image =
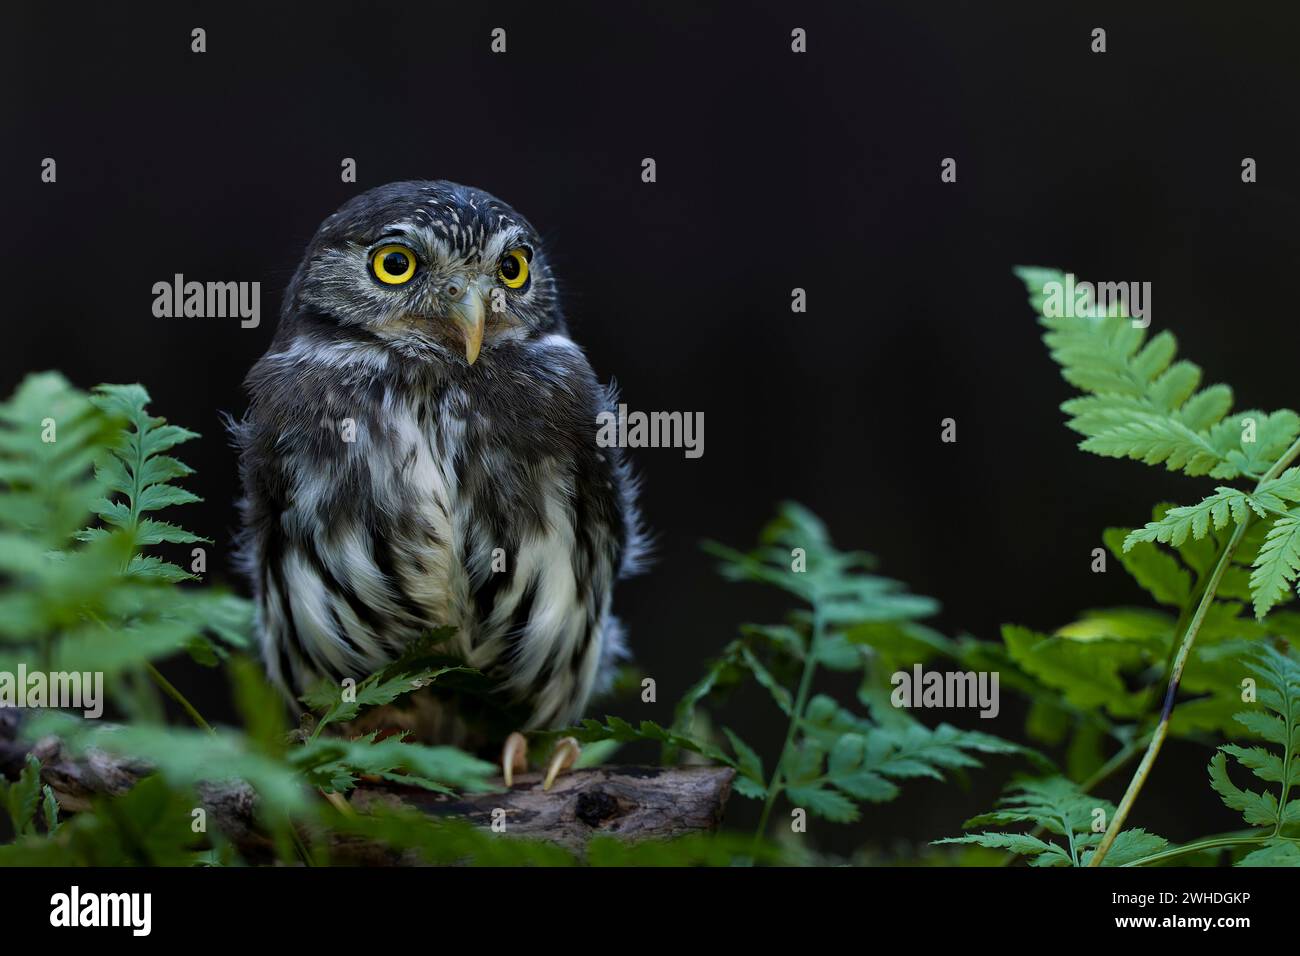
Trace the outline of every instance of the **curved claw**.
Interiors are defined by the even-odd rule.
[[[577,740],[572,737],[565,737],[557,741],[543,782],[543,791],[549,791],[558,775],[563,771],[573,767],[581,753],[581,749]]]
[[[523,772],[527,770],[527,740],[522,733],[514,732],[507,737],[503,747],[501,763],[505,785],[510,788],[513,784],[513,775],[515,771]]]

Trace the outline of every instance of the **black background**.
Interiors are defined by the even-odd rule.
[[[238,483],[217,413],[243,411],[242,376],[270,342],[281,293],[317,223],[358,190],[401,178],[447,178],[491,190],[529,217],[549,241],[574,336],[634,409],[705,412],[705,457],[692,461],[667,448],[634,452],[659,561],[617,595],[641,668],[658,679],[660,703],[627,716],[668,719],[671,703],[743,620],[774,621],[786,607],[780,597],[720,582],[697,543],[706,537],[747,545],[780,499],[799,499],[824,517],[841,545],[876,551],[886,572],[945,603],[939,626],[992,639],[1006,620],[1050,630],[1084,608],[1145,598],[1120,572],[1090,574],[1090,553],[1105,526],[1142,522],[1154,500],[1193,500],[1206,484],[1079,453],[1055,406],[1071,393],[1046,355],[1012,265],[1055,265],[1095,279],[1153,282],[1153,329],[1174,329],[1185,354],[1237,389],[1239,406],[1295,406],[1293,308],[1285,297],[1296,260],[1296,11],[1282,4],[1056,5],[750,3],[711,10],[668,3],[454,4],[428,3],[269,8],[23,5],[4,14],[3,272],[7,332],[0,381],[6,394],[28,370],[57,367],[78,384],[140,380],[153,394],[155,411],[206,434],[181,454],[199,472],[188,484],[206,499],[183,523],[214,538],[213,577],[225,577]],[[1204,749],[1171,742],[1131,820],[1178,839],[1235,825],[1203,782]],[[1005,761],[973,776],[971,793],[918,782],[850,839],[920,839],[954,833],[964,816],[987,805],[1014,766]],[[261,281],[263,325],[247,331],[234,319],[155,319],[151,286],[179,272],[196,281]],[[775,745],[781,728],[757,696],[740,700],[736,726]],[[225,704],[205,673],[177,661],[175,680],[217,714]],[[993,731],[1021,739],[1019,710],[1009,703]],[[808,54],[790,53],[790,29],[808,30]],[[940,183],[941,158],[957,158],[958,183]],[[941,418],[958,420],[958,443],[939,442]],[[508,54],[490,53],[490,30],[508,30]],[[1107,28],[1108,53],[1090,53],[1090,30]],[[790,290],[807,289],[809,312],[791,314]],[[1258,160],[1259,183],[1240,182],[1244,156]],[[342,158],[356,158],[359,183],[340,182]],[[57,184],[39,181],[45,156],[58,160]],[[207,53],[189,51],[194,26],[207,29]],[[641,182],[640,161],[657,160],[658,182]]]

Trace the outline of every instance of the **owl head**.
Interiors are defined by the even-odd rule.
[[[553,283],[536,230],[510,206],[484,191],[445,181],[407,181],[380,186],[350,200],[321,223],[292,282],[285,304],[285,320],[306,314],[362,336],[369,336],[412,357],[476,363],[481,352],[507,342],[563,330]]]

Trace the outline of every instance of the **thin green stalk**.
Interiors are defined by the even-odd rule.
[[[1280,801],[1278,805],[1279,810],[1273,836],[1280,837],[1292,786],[1292,754],[1293,746],[1288,743],[1283,749],[1282,787]],[[1290,690],[1289,685],[1284,679],[1281,688],[1287,715],[1294,712],[1294,705],[1290,697]]]
[[[145,667],[152,680],[170,697],[179,705],[197,726],[211,734],[216,733],[197,710],[177,688],[173,686],[152,663],[146,662]]]
[[[141,476],[145,462],[143,440],[147,426],[136,420],[132,422],[134,429],[132,437],[134,460],[131,468],[132,488],[128,495],[129,505],[129,520],[126,527],[132,541],[131,555],[127,557],[121,569],[123,575],[127,574],[131,561],[136,555],[136,541],[141,519],[140,500],[142,493]],[[211,734],[215,732],[193,705],[188,700],[151,662],[146,662],[145,669],[155,684],[169,697],[176,702],[197,726]]]
[[[1126,867],[1136,867],[1175,858],[1192,853],[1217,848],[1263,844],[1278,837],[1267,835],[1255,838],[1235,836],[1208,838],[1194,843],[1172,848],[1123,864]],[[1300,838],[1281,837],[1282,839],[1300,843]]]
[[[1119,833],[1136,799],[1147,779],[1168,733],[1175,698],[1184,668],[1194,642],[1233,554],[1250,523],[1248,519],[1236,526],[1229,541],[1222,551],[1176,655],[1171,673],[1159,722],[1153,731],[1145,753],[1124,795],[1096,852],[1090,859],[1089,867],[1098,867]]]
[[[785,740],[770,781],[759,823],[754,835],[753,844],[755,850],[765,835],[770,815],[783,784],[782,775],[783,767],[792,747],[797,728],[803,716],[817,664],[817,656],[822,639],[825,624],[821,611],[814,600],[812,632]]]
[[[1123,747],[1090,777],[1080,785],[1080,789],[1085,793],[1090,791],[1131,760],[1146,743],[1147,738],[1143,736],[1135,739]]]
[[[1131,760],[1146,743],[1147,739],[1144,735],[1126,744],[1101,767],[1079,786],[1081,792],[1088,793]],[[1020,859],[1020,854],[1012,853],[1003,859],[1001,866],[1008,866]],[[1040,824],[1031,831],[1031,836],[1040,838],[1047,829],[1045,825]]]
[[[311,868],[315,866],[312,855],[311,854],[298,832],[290,824],[290,832],[294,848],[305,867]]]
[[[1078,851],[1074,835],[1074,829],[1069,820],[1064,818],[1058,818],[1058,821],[1067,840],[1068,847],[1071,860],[1073,866],[1078,867],[1079,863]]]
[[[1169,725],[1181,676],[1198,633],[1232,557],[1251,522],[1250,515],[1238,525],[1221,553],[1175,657],[1159,722],[1153,732],[1146,751],[1123,797],[1097,850],[1090,859],[1089,867],[1098,867],[1113,844],[1149,775],[1169,730]],[[1299,437],[1257,483],[1256,490],[1279,475],[1300,453]]]
[[[166,679],[164,675],[150,662],[145,662],[145,669],[154,683],[179,705],[197,726],[211,733],[215,733],[211,727],[182,693]],[[107,629],[108,625],[102,618],[90,611],[89,617],[103,628]]]

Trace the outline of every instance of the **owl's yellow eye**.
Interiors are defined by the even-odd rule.
[[[529,264],[526,252],[522,247],[508,252],[499,265],[499,278],[508,288],[519,289],[527,283],[529,276]]]
[[[380,247],[374,253],[371,261],[374,274],[382,283],[394,285],[404,284],[413,277],[416,267],[416,258],[411,250],[401,245],[391,244]]]

